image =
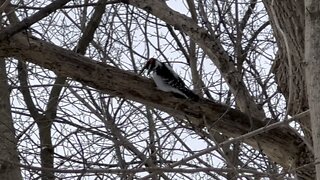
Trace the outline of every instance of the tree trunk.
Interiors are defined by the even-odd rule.
[[[320,54],[320,2],[317,0],[305,0],[305,60],[307,64],[306,69],[306,78],[308,93],[308,97],[310,110],[310,114],[312,129],[313,144],[315,160],[316,172],[317,179],[320,180],[320,110],[320,101],[319,103],[320,95],[320,58],[319,60]]]
[[[263,2],[270,18],[269,17],[279,49],[272,70],[275,75],[275,79],[278,85],[280,91],[284,96],[286,100],[288,108],[288,114],[292,116],[296,114],[300,113],[309,109],[308,101],[308,97],[305,79],[304,62],[304,55],[305,51],[304,40],[305,24],[304,5],[304,1],[299,1],[283,0],[279,1],[275,0],[272,1],[268,0],[264,0]],[[305,117],[300,119],[299,123],[303,131],[305,140],[311,144],[312,142],[311,126],[309,117]],[[311,163],[313,160],[313,154],[305,154],[305,156],[296,162],[295,166],[299,167],[303,165]],[[308,169],[304,169],[298,172],[299,176],[302,178],[306,176],[311,177],[314,173],[314,169],[310,165]]]
[[[16,148],[17,144],[17,140],[15,138],[15,131],[13,125],[13,121],[11,115],[11,109],[9,97],[9,87],[7,83],[6,67],[4,59],[1,59],[0,62],[0,118],[0,173],[0,179],[7,180],[17,180],[22,179],[21,172],[19,166],[16,165],[20,163],[19,162],[18,153]]]
[[[235,64],[231,61],[227,52],[215,36],[208,34],[206,30],[185,16],[168,9],[165,3],[161,1],[130,0],[124,1],[151,13],[190,36],[208,55],[214,62],[236,97],[236,101],[243,113],[226,106],[201,99],[199,102],[181,102],[168,94],[156,90],[151,82],[134,74],[114,68],[66,50],[47,43],[31,36],[24,37],[23,33],[9,38],[5,32],[0,34],[9,39],[1,42],[0,54],[4,57],[12,56],[17,58],[21,58],[53,71],[60,75],[67,76],[114,96],[123,97],[158,108],[175,116],[186,117],[194,126],[202,128],[205,121],[213,127],[208,130],[213,133],[217,131],[231,137],[238,137],[252,130],[252,123],[254,128],[265,127],[266,123],[259,121],[265,118],[263,111],[252,98],[241,77],[241,73],[235,69]],[[273,67],[280,89],[288,103],[288,114],[293,115],[309,109],[303,62],[304,52],[304,1],[276,0],[263,0],[270,16],[271,21],[279,47],[278,58]],[[306,145],[294,131],[287,127],[279,127],[266,132],[266,131],[253,138],[251,137],[243,141],[264,153],[287,169],[294,169],[313,162],[313,154],[309,150]],[[305,117],[301,123],[306,139],[311,141],[310,124],[309,117]],[[299,178],[312,179],[314,168],[303,168],[304,175],[300,173]]]
[[[277,56],[273,65],[273,69],[279,89],[286,99],[289,107],[289,115],[295,115],[308,109],[308,101],[305,82],[305,75],[303,66],[304,50],[304,11],[303,9],[304,5],[303,1],[299,1],[283,0],[279,1],[275,0],[273,1],[265,0],[264,3],[269,16],[276,40],[279,48]],[[304,125],[304,133],[311,138],[308,134],[310,129],[310,120],[301,121]],[[290,81],[292,85],[290,88]]]

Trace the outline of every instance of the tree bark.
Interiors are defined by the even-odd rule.
[[[19,71],[18,75],[21,86],[22,84],[21,90],[24,97],[26,103],[31,115],[36,122],[39,129],[40,145],[41,149],[40,151],[41,167],[45,168],[54,169],[54,148],[52,143],[51,130],[52,124],[54,119],[56,118],[57,108],[59,101],[59,96],[63,86],[67,78],[65,77],[58,76],[50,93],[48,102],[46,110],[43,114],[39,112],[34,104],[28,87],[27,78],[27,68],[25,62],[19,62],[18,65]],[[92,17],[84,31],[82,38],[80,39],[75,51],[81,54],[85,54],[87,48],[90,42],[93,38],[94,33],[99,24],[99,23],[104,12],[107,1],[100,0],[99,4],[96,8],[94,13]],[[26,24],[22,21],[21,23],[15,13],[11,13],[15,10],[11,6],[7,6],[6,11],[10,20],[11,25],[5,32],[13,33],[12,31],[8,31],[8,29],[16,29],[13,27],[21,27],[24,25],[31,25],[30,23]],[[49,170],[43,169],[41,172],[41,178],[47,180],[51,179],[55,179],[54,172]],[[62,5],[61,3],[65,3],[68,2],[64,0],[59,3],[55,2],[45,8],[48,10],[42,9],[43,12],[49,13],[54,9]],[[39,12],[31,17],[36,17],[41,18],[44,14],[40,12]]]
[[[305,60],[307,64],[306,69],[306,78],[308,93],[308,99],[310,110],[310,114],[312,129],[312,133],[314,153],[315,158],[316,176],[318,180],[320,180],[320,110],[320,101],[319,103],[320,95],[320,42],[320,2],[317,0],[305,0]]]
[[[19,161],[17,149],[17,141],[15,137],[15,130],[13,126],[13,120],[11,116],[11,107],[9,97],[9,93],[10,89],[7,83],[6,64],[4,59],[1,59],[0,62],[0,118],[0,159],[1,157],[0,164],[0,179],[9,180],[18,180],[22,179],[20,168],[15,164],[19,164]]]
[[[278,86],[288,102],[290,93],[292,93],[292,102],[286,106],[290,106],[290,110],[289,114],[293,115],[299,113],[308,109],[308,105],[305,82],[305,77],[303,65],[304,53],[304,11],[303,9],[304,5],[303,1],[297,1],[285,0],[277,1],[263,0],[264,4],[268,13],[274,33],[279,49],[277,57],[273,67],[273,72],[275,73]],[[294,85],[292,89],[289,88],[289,80],[292,80]],[[289,72],[291,69],[293,76],[289,77]]]
[[[305,74],[303,65],[304,53],[304,20],[305,22],[304,13],[304,1],[298,1],[284,0],[280,1],[274,0],[275,1],[263,0],[264,4],[269,15],[271,23],[279,49],[273,65],[273,72],[275,75],[275,79],[280,91],[286,99],[288,112],[289,115],[294,115],[309,109],[305,78]],[[306,139],[311,142],[312,140],[310,120],[308,119],[302,119],[300,123]],[[278,21],[278,26],[276,22],[276,21]],[[292,84],[290,88],[290,83]]]
[[[273,65],[272,70],[275,75],[275,79],[280,91],[285,97],[287,104],[288,115],[294,115],[309,109],[305,70],[304,66],[305,48],[305,22],[304,1],[279,0],[263,0],[264,4],[269,16],[276,40],[279,49]],[[303,131],[305,140],[311,144],[312,142],[311,126],[309,116],[298,120]],[[297,167],[314,162],[312,153],[299,160],[301,161],[296,164]],[[311,177],[315,174],[314,168],[309,165],[309,170],[305,169],[297,173],[303,178],[304,176]]]
[[[93,87],[111,95],[122,97],[142,103],[159,109],[167,112],[174,116],[188,119],[196,127],[202,128],[204,125],[203,119],[205,118],[208,124],[212,125],[210,131],[214,132],[219,131],[230,137],[237,137],[250,131],[251,128],[250,119],[254,120],[254,127],[262,127],[267,125],[260,120],[254,118],[250,118],[245,114],[228,106],[216,103],[203,99],[197,102],[183,100],[175,97],[171,94],[157,90],[155,84],[150,80],[129,72],[101,63],[95,61],[78,54],[29,36],[16,35],[15,37],[11,39],[11,43],[3,42],[0,45],[0,56],[11,56],[24,59],[55,72],[60,75],[70,77],[89,86]],[[299,162],[301,158],[305,158],[306,154],[310,154],[309,150],[299,137],[290,128],[284,127],[278,127],[278,128],[262,133],[257,136],[246,139],[243,141],[249,144],[265,153],[275,161],[286,168],[290,168],[295,167],[296,162]]]
[[[237,103],[244,114],[227,106],[203,100],[196,102],[185,101],[175,98],[168,93],[157,91],[153,83],[136,75],[93,61],[78,54],[63,49],[32,37],[28,38],[19,35],[1,42],[0,54],[4,57],[11,56],[24,59],[54,71],[61,75],[70,77],[109,94],[137,101],[157,108],[176,116],[187,117],[195,126],[202,127],[204,118],[212,127],[211,132],[218,131],[233,138],[251,131],[250,119],[255,119],[253,127],[258,128],[266,125],[260,121],[264,116],[263,110],[259,109],[248,92],[241,76],[218,40],[204,29],[200,27],[189,18],[172,10],[162,1],[138,0],[126,0],[125,2],[150,12],[174,27],[184,32],[194,40],[208,55],[219,69],[236,98]],[[289,114],[293,115],[308,109],[303,61],[304,51],[304,39],[302,35],[304,31],[304,20],[303,1],[292,1],[288,0],[278,1],[265,0],[264,2],[270,17],[279,45],[279,60],[274,67],[280,88],[288,101]],[[279,127],[268,132],[260,134],[254,138],[244,139],[245,142],[262,151],[285,168],[294,168],[312,162],[312,154],[301,139],[290,129],[286,127]],[[302,127],[307,137],[310,128],[309,117],[305,117],[300,123],[307,123]],[[302,170],[308,173],[304,176],[312,178],[312,172]],[[286,74],[295,74],[290,77]],[[294,85],[290,87],[289,82]]]
[[[237,71],[234,63],[224,48],[219,40],[214,35],[209,33],[205,28],[201,27],[189,17],[173,10],[163,1],[159,0],[152,0],[154,1],[146,0],[126,0],[122,2],[128,3],[133,6],[143,9],[172,26],[177,30],[180,30],[185,33],[196,43],[197,43],[210,58],[215,65],[219,70],[222,76],[225,80],[233,94],[234,94],[237,105],[241,111],[251,115],[259,119],[263,119],[265,116],[264,111],[255,103],[246,86],[242,79],[241,72]]]
[[[51,130],[52,120],[44,115],[38,112],[38,110],[32,99],[31,93],[28,87],[28,75],[26,63],[22,61],[19,61],[18,64],[18,76],[21,86],[20,90],[22,94],[27,107],[30,113],[30,114],[37,124],[38,128],[39,128],[40,146],[40,151],[41,167],[48,168],[52,168],[54,167],[53,162],[54,162],[53,155],[54,151],[51,139]],[[46,180],[50,180],[54,179],[54,172],[45,170],[41,170],[41,178]],[[49,101],[53,101],[59,97],[54,97],[50,96]],[[53,89],[57,88],[57,86],[54,86]],[[50,110],[54,110],[52,106]],[[54,96],[59,96],[59,94],[57,95]]]

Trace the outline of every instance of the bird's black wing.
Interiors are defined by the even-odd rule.
[[[162,64],[157,71],[157,74],[163,78],[164,82],[173,87],[184,87],[186,86],[184,82],[179,76],[179,75],[174,72],[170,66],[162,62],[160,63]]]
[[[162,65],[157,70],[157,74],[162,77],[163,81],[167,84],[179,90],[188,97],[195,100],[199,99],[199,97],[192,91],[187,88],[184,82],[179,76],[180,75],[176,74],[170,66],[162,62],[161,61]]]

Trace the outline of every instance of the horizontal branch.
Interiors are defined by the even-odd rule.
[[[215,131],[220,132],[230,137],[237,137],[247,133],[251,130],[250,119],[253,119],[253,127],[260,128],[266,125],[263,121],[248,117],[247,115],[238,110],[233,109],[228,106],[210,101],[202,98],[198,102],[176,98],[172,94],[157,90],[155,84],[150,80],[128,71],[125,71],[96,61],[76,53],[38,39],[21,35],[16,35],[8,42],[2,42],[0,45],[0,57],[14,57],[22,59],[53,71],[60,75],[73,78],[75,80],[108,94],[128,99],[150,106],[154,107],[175,116],[187,119],[191,122],[194,127],[203,128],[205,124],[210,124],[210,128],[206,127],[212,132]],[[262,151],[275,161],[285,167],[294,166],[296,161],[298,161],[300,156],[304,156],[309,150],[300,138],[288,126],[282,126],[242,140],[246,143],[251,145],[257,149]]]
[[[222,45],[220,41],[214,34],[210,34],[208,30],[200,26],[191,18],[172,9],[167,5],[165,1],[161,0],[122,0],[123,2],[144,10],[172,26],[176,29],[186,34],[196,43],[197,43],[208,56],[219,70],[222,76],[225,80],[233,94],[234,94],[237,105],[242,112],[250,113],[253,116],[257,118],[264,118],[265,116],[263,110],[257,106],[243,81],[241,73],[236,69],[234,62]]]

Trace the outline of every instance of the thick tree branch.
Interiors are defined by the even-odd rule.
[[[113,95],[136,101],[162,110],[174,116],[188,119],[195,127],[202,128],[204,124],[203,119],[212,127],[207,127],[211,131],[216,131],[221,132],[230,137],[236,137],[251,131],[250,118],[245,114],[227,106],[203,99],[196,102],[175,98],[172,94],[163,92],[156,89],[155,85],[151,80],[139,76],[130,72],[122,70],[116,68],[90,59],[74,52],[69,51],[41,40],[34,38],[29,38],[19,35],[15,35],[10,42],[4,42],[0,44],[0,56],[5,57],[11,56],[24,59],[43,67],[51,70],[61,75],[70,77],[89,86],[93,87],[103,92]],[[288,127],[280,127],[249,138],[243,141],[262,151],[278,163],[285,167],[294,166],[296,161],[302,156],[309,152],[306,146],[294,132]],[[254,118],[254,127],[260,128],[266,125],[263,122]]]
[[[15,137],[15,129],[13,125],[13,120],[11,114],[10,94],[8,82],[8,77],[6,71],[6,63],[4,59],[0,59],[0,89],[1,87],[0,96],[0,135],[0,157],[2,157],[8,161],[15,163],[19,163],[19,157],[17,149],[17,140]],[[0,179],[11,179],[22,180],[21,172],[19,167],[5,162],[0,162]]]
[[[319,58],[320,54],[320,50],[319,46],[320,42],[320,17],[319,19],[320,11],[320,5],[319,1],[315,0],[305,0],[305,60],[307,64],[305,69],[306,75],[306,81],[308,93],[308,101],[310,109],[310,116],[312,131],[313,146],[314,150],[316,175],[316,179],[320,179],[320,126],[320,110],[319,112],[320,105],[319,101],[320,95],[320,80],[319,82],[320,74],[320,63]]]
[[[212,34],[211,34],[205,29],[201,27],[189,17],[173,10],[166,5],[165,1],[157,0],[126,0],[125,2],[136,7],[143,9],[148,12],[172,26],[176,29],[184,32],[196,43],[203,49],[217,67],[228,84],[234,95],[236,99],[238,105],[242,112],[247,112],[245,113],[251,114],[255,117],[260,118],[264,118],[265,116],[263,110],[258,108],[258,107],[249,93],[241,77],[242,77],[240,73],[235,68],[234,63],[227,53],[218,39]]]
[[[305,64],[304,52],[305,50],[304,44],[305,40],[304,38],[305,30],[305,8],[304,1],[295,1],[287,0],[277,1],[263,0],[264,6],[270,17],[270,20],[279,50],[275,59],[272,70],[275,75],[275,79],[279,89],[288,102],[290,92],[293,100],[291,110],[289,113],[292,116],[305,110],[309,109],[308,100],[308,94],[306,89]],[[286,43],[283,35],[278,30],[273,19],[277,19],[287,38],[289,46],[291,59],[294,72],[292,77],[294,86],[292,90],[289,87],[289,83],[288,79],[290,79],[289,74],[288,61]],[[307,141],[312,141],[310,118],[300,120],[300,124]],[[298,177],[302,176],[302,180],[306,176],[310,176],[310,180],[315,178],[311,176],[315,174],[314,168],[310,167],[310,171],[305,169],[297,173]],[[301,159],[300,166],[306,164],[313,162],[313,158],[311,154],[310,158]],[[286,105],[290,107],[290,104]]]

